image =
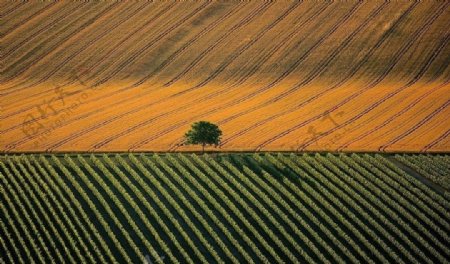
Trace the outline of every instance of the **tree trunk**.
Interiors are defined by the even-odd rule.
[[[202,154],[204,154],[204,152],[205,144],[203,142],[202,147]]]

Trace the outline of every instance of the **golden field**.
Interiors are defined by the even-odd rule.
[[[248,1],[148,2],[144,1],[104,2],[85,1],[25,2],[0,0],[2,22],[0,26],[1,49],[0,104],[0,150],[7,152],[46,151],[165,151],[198,149],[180,145],[190,124],[201,119],[218,123],[224,133],[221,151],[265,150],[396,151],[450,151],[450,74],[449,65],[450,1],[366,1],[304,2],[284,1]]]

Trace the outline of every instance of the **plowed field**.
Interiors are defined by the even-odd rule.
[[[328,2],[306,1],[249,1],[146,2],[142,1],[104,2],[85,1],[25,2],[0,0],[2,22],[0,26],[2,72],[0,78],[0,150],[8,152],[39,151],[156,151],[188,150],[195,147],[180,146],[184,133],[194,121],[207,120],[218,124],[224,133],[221,151],[255,150],[406,151],[450,151],[450,101],[449,40],[450,10],[448,1],[363,1]]]

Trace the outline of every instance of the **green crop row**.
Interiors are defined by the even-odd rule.
[[[361,154],[230,154],[210,155],[182,154],[24,155],[7,155],[0,159],[0,259],[8,263],[144,263],[149,260],[153,263],[429,263],[447,263],[450,258],[449,244],[450,222],[448,194],[417,175],[445,178],[449,168],[447,155],[398,155],[388,156]]]

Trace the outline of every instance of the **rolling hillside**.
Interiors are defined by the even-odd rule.
[[[399,168],[393,156],[358,154],[325,155],[249,154],[189,155],[173,154],[20,155],[0,156],[0,259],[7,263],[286,263],[448,263],[450,256],[449,242],[450,238],[449,195],[448,189],[436,188],[410,167]],[[433,170],[449,181],[449,155],[402,155],[403,159],[427,159],[440,166],[421,166],[425,170]]]
[[[181,146],[183,135],[193,121],[208,120],[219,124],[224,133],[221,150],[294,150],[395,151],[449,151],[450,147],[450,101],[449,40],[450,10],[448,1],[322,1],[220,1],[170,2],[125,1],[121,2],[67,1],[10,1],[0,0],[1,71],[0,82],[0,150],[8,152],[35,151],[144,151],[188,150],[193,148]]]

